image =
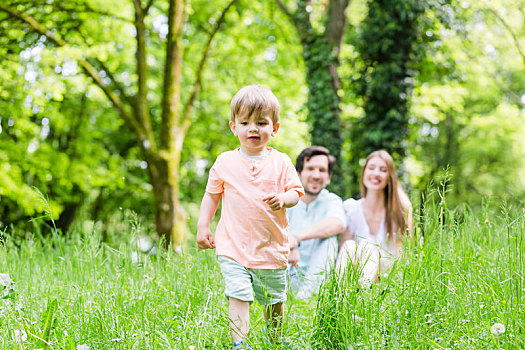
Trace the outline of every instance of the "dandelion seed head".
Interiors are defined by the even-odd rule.
[[[491,326],[491,332],[496,336],[498,336],[505,333],[505,326],[501,323],[496,323]]]

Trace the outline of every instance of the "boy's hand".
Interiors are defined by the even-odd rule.
[[[285,202],[281,195],[274,193],[264,196],[262,200],[266,202],[270,207],[274,212],[283,208],[285,204]]]
[[[209,228],[198,228],[197,237],[197,242],[198,248],[203,249],[215,249],[215,244],[213,236]]]

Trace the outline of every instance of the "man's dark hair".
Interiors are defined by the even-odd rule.
[[[337,159],[329,153],[331,152],[326,148],[322,146],[318,146],[314,145],[303,150],[299,155],[296,160],[296,169],[298,173],[302,172],[304,166],[305,160],[308,161],[314,156],[319,155],[323,155],[327,156],[328,160],[328,170],[330,175],[332,175],[333,168]]]

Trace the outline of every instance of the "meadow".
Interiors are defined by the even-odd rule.
[[[254,302],[251,309],[252,327],[247,341],[255,349],[525,349],[525,244],[524,240],[525,214],[524,208],[491,208],[486,204],[483,209],[473,211],[466,207],[449,210],[443,198],[435,203],[427,202],[416,210],[416,231],[407,241],[403,258],[370,289],[359,288],[355,271],[351,269],[345,278],[329,278],[322,287],[318,298],[299,300],[290,294],[286,312],[285,336],[289,344],[280,348],[265,342],[265,326],[261,307]],[[192,241],[181,254],[159,248],[156,255],[137,255],[130,242],[140,229],[130,229],[125,240],[118,244],[103,243],[99,232],[74,232],[65,237],[52,232],[44,237],[36,235],[23,241],[15,241],[4,231],[0,251],[0,349],[229,349],[231,345],[228,328],[227,303],[222,294],[222,280],[213,252],[196,250]]]

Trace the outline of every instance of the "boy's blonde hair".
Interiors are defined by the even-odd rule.
[[[246,114],[248,116],[255,114],[257,118],[264,113],[269,113],[274,124],[279,121],[279,103],[277,98],[269,88],[259,85],[249,85],[242,88],[236,93],[231,102],[231,108],[230,121],[235,122],[235,118],[242,114]]]

